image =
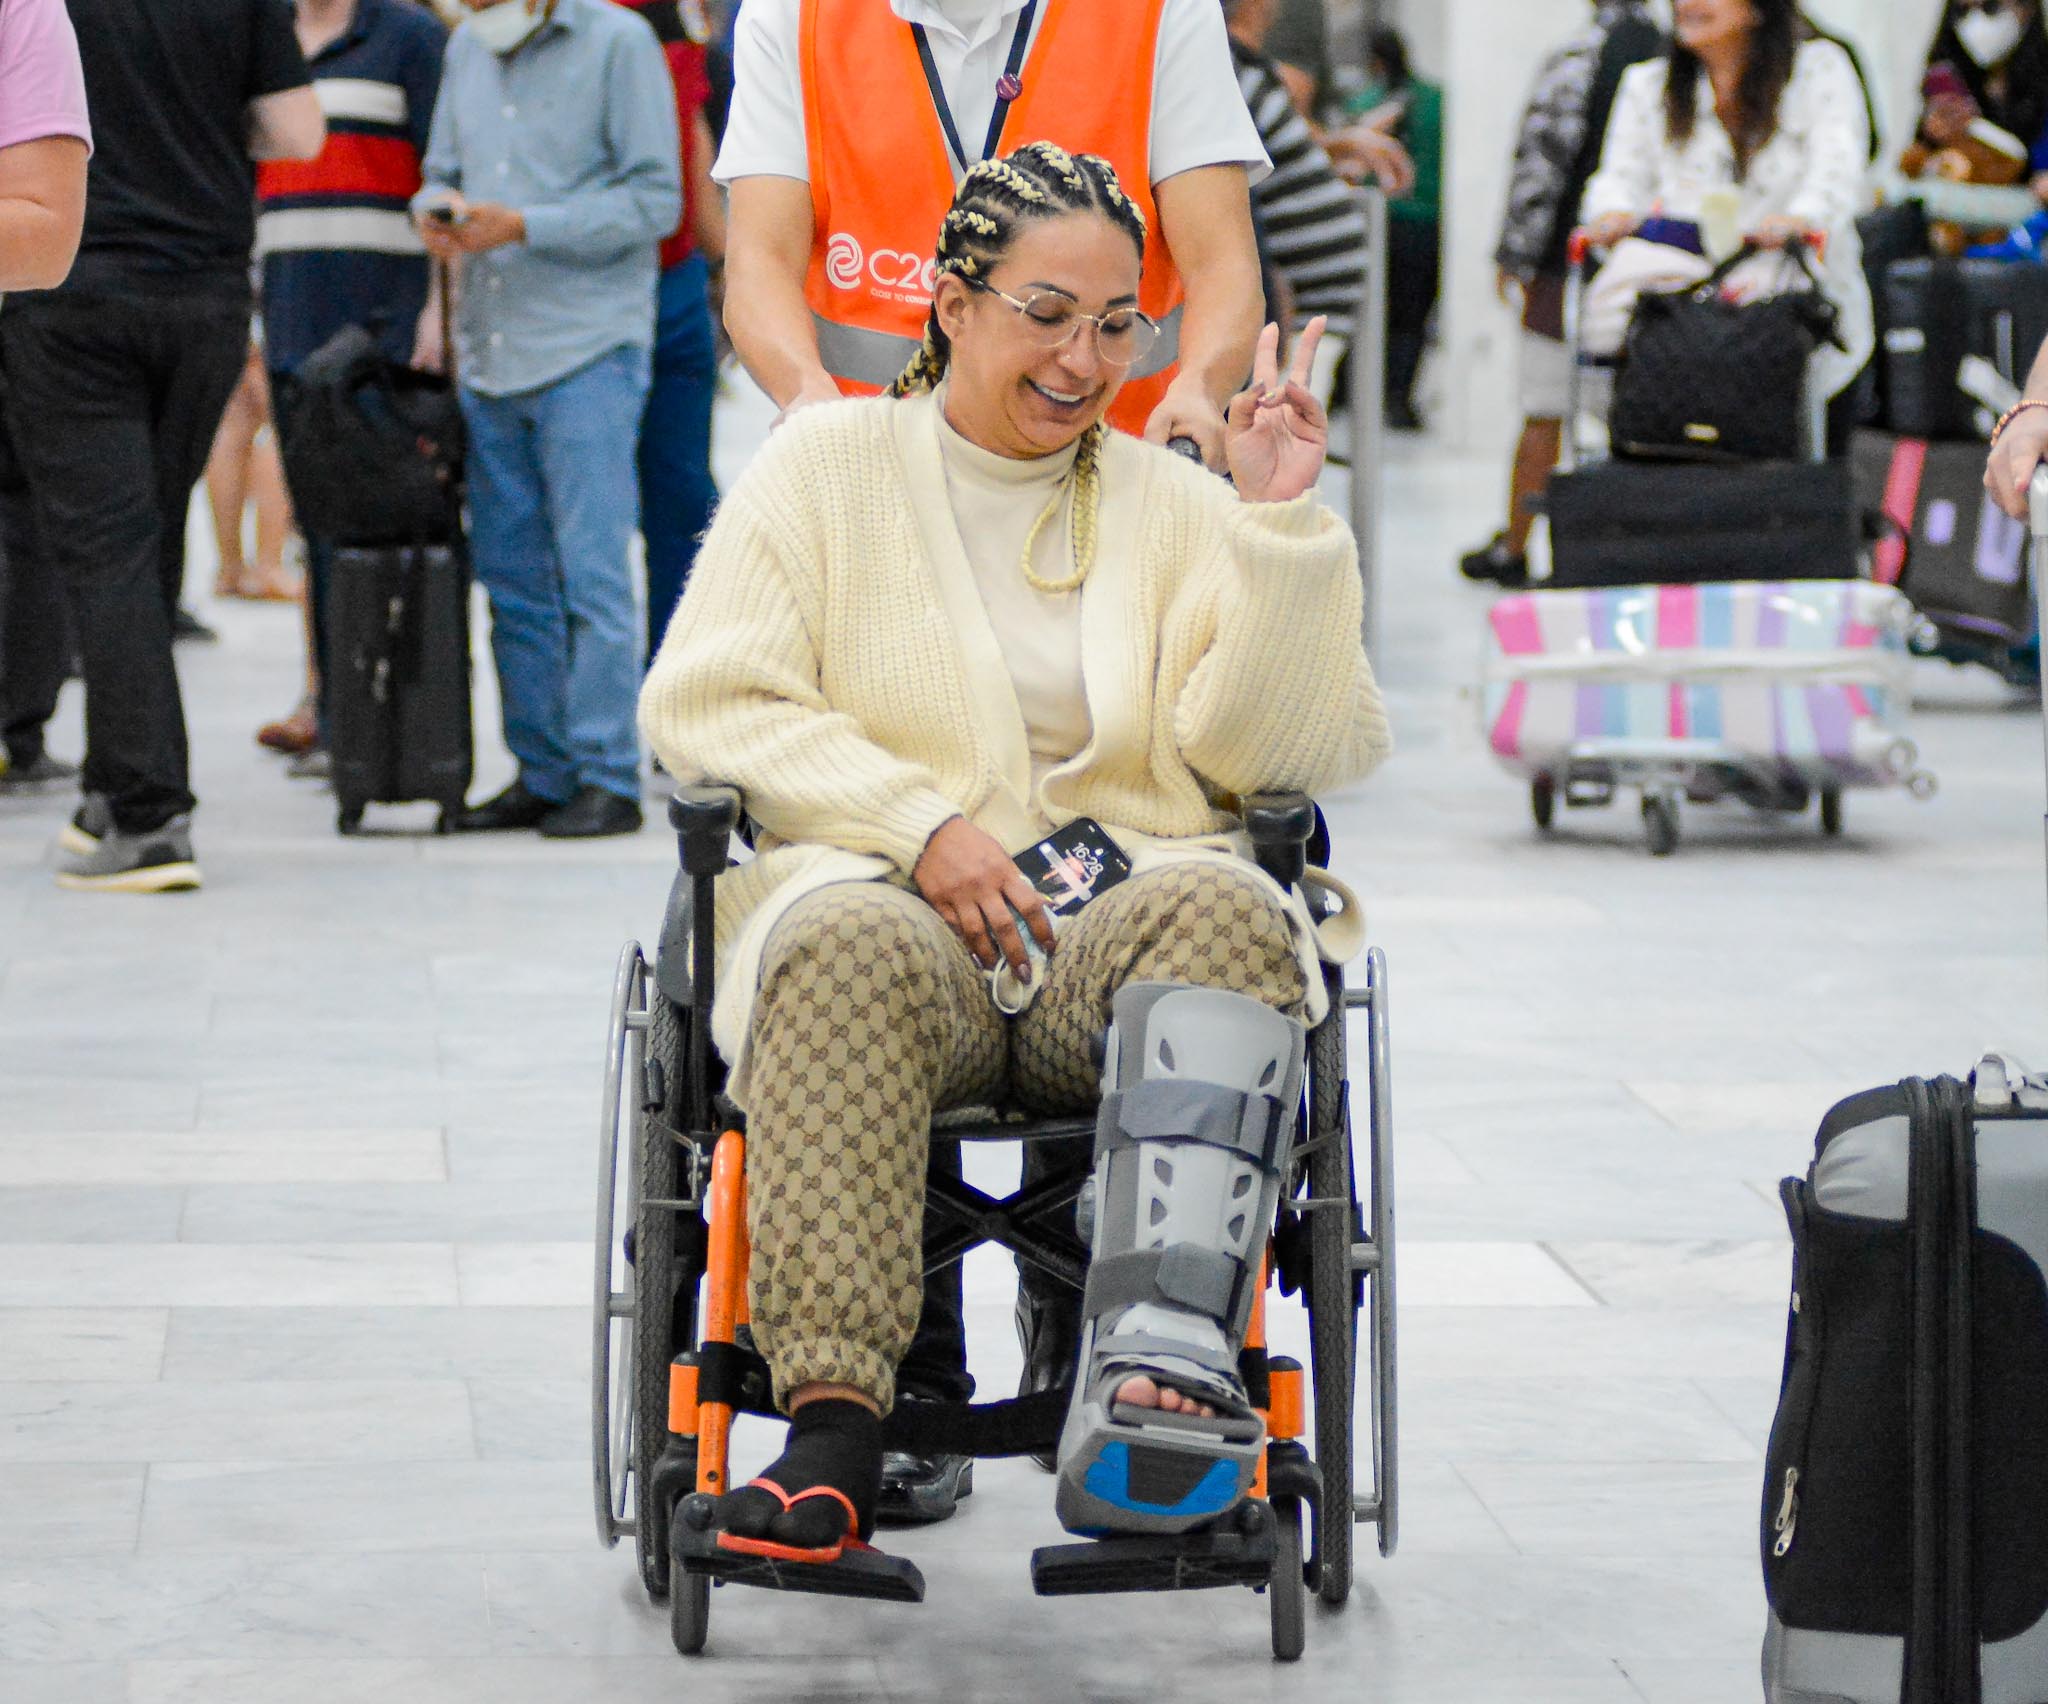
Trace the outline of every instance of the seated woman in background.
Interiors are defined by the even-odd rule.
[[[1327,1003],[1307,908],[1252,864],[1230,798],[1266,788],[1327,790],[1365,775],[1388,751],[1387,722],[1359,638],[1361,588],[1351,533],[1313,494],[1327,440],[1323,413],[1305,387],[1320,326],[1305,331],[1291,376],[1276,368],[1276,327],[1262,337],[1254,386],[1229,407],[1224,445],[1236,488],[1162,448],[1104,430],[1103,415],[1158,331],[1137,308],[1145,216],[1105,162],[1036,143],[969,171],[941,228],[926,343],[890,395],[805,409],[776,432],[723,503],[642,693],[641,725],[672,775],[737,783],[759,830],[756,857],[719,881],[716,1040],[734,1070],[727,1089],[747,1108],[752,1327],[792,1426],[784,1458],[718,1507],[719,1543],[789,1545],[822,1562],[871,1527],[881,1474],[880,1427],[920,1314],[922,1188],[933,1112],[1002,1102],[1049,1114],[1097,1105],[1101,1038],[1120,988],[1150,980],[1229,997],[1247,1025],[1319,1019]],[[1259,1428],[1232,1369],[1234,1322],[1155,1307],[1139,1353],[1112,1334],[1079,1383],[1113,1430],[1132,1409],[1172,1410],[1231,1458]],[[1081,816],[1102,824],[1135,871],[1054,933],[1015,856]],[[1061,1509],[1082,1492],[1081,1436],[1070,1421]],[[987,976],[1001,967],[1015,979],[999,1004]],[[1025,936],[1050,955],[1032,970]]]
[[[1833,41],[1810,37],[1793,0],[1678,0],[1669,55],[1631,68],[1622,81],[1598,171],[1587,188],[1581,216],[1597,247],[1618,251],[1588,297],[1588,347],[1601,354],[1618,348],[1636,290],[1695,282],[1709,268],[1700,248],[1717,259],[1739,242],[1780,250],[1811,235],[1825,239],[1820,284],[1837,309],[1840,347],[1825,344],[1815,358],[1814,379],[1830,398],[1849,386],[1874,351],[1873,309],[1854,220],[1868,207],[1869,122],[1861,85],[1848,55]],[[1729,282],[1738,291],[1764,296],[1800,282],[1790,261],[1766,253],[1745,264]],[[1624,255],[1616,249],[1639,232],[1650,238]],[[1596,316],[1606,327],[1604,349],[1592,326]]]
[[[2048,190],[2048,56],[2048,32],[2044,32],[2039,0],[1950,0],[1928,54],[1922,108],[1914,142],[1900,163],[1909,178],[1931,173],[1961,181],[2010,184],[2031,177],[2038,194]]]

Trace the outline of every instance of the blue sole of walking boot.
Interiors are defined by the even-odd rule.
[[[1032,1552],[1031,1571],[1034,1593],[1043,1596],[1194,1590],[1233,1586],[1263,1586],[1271,1581],[1277,1553],[1274,1521],[1269,1504],[1249,1500],[1218,1526],[1198,1532],[1171,1536],[1104,1537],[1080,1543],[1042,1547]]]

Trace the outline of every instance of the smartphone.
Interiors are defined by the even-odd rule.
[[[423,211],[423,217],[436,224],[448,228],[455,228],[466,222],[468,214],[466,209],[459,209],[452,203],[440,202],[428,206]]]

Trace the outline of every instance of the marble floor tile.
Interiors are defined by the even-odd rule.
[[[1553,1379],[1493,1380],[1478,1375],[1459,1378],[1402,1380],[1401,1421],[1404,1454],[1410,1459],[1461,1463],[1468,1460],[1596,1464],[1669,1462],[1760,1463],[1761,1454],[1736,1425],[1694,1384],[1681,1380],[1563,1376]]]
[[[170,1313],[167,1342],[160,1318],[153,1356],[161,1356],[163,1378],[174,1381],[479,1379],[511,1381],[585,1364],[591,1339],[586,1306],[554,1308],[473,1307],[281,1308],[222,1307],[178,1308]],[[0,1311],[0,1355],[7,1342],[6,1314]]]
[[[521,1243],[568,1240],[592,1235],[595,1207],[581,1192],[567,1199],[535,1189],[525,1180],[487,1181],[198,1186],[187,1192],[181,1235],[186,1242],[245,1243]]]
[[[0,1466],[0,1559],[131,1553],[135,1548],[143,1498],[145,1470],[141,1465],[102,1465],[95,1462],[69,1465]],[[4,1626],[0,1626],[0,1648],[5,1646]]]
[[[167,1242],[177,1240],[184,1212],[184,1190],[172,1187],[136,1187],[122,1184],[81,1187],[0,1187],[0,1242],[64,1243],[68,1245]]]
[[[461,1304],[472,1307],[587,1305],[593,1280],[591,1243],[587,1240],[576,1242],[535,1242],[509,1246],[473,1243],[456,1249]]]
[[[1653,1557],[1734,1551],[1756,1531],[1763,1470],[1759,1461],[1555,1462],[1498,1462],[1459,1457],[1456,1472],[1522,1555],[1567,1557]]]
[[[0,1695],[13,1704],[131,1704],[127,1673],[121,1664],[93,1662],[43,1663],[15,1662],[0,1654]],[[4,1629],[0,1629],[0,1643],[4,1643]]]
[[[271,1466],[178,1462],[151,1467],[138,1544],[143,1554],[206,1551],[238,1554],[436,1551],[584,1551],[594,1546],[589,1474],[585,1461],[489,1462],[446,1460],[333,1463],[324,1460]]]
[[[588,1457],[591,1430],[589,1377],[476,1378],[469,1381],[478,1455],[486,1460],[579,1463]]]
[[[1535,1243],[1471,1243],[1403,1240],[1397,1243],[1399,1297],[1404,1306],[1569,1308],[1594,1306],[1594,1298]]]
[[[192,1381],[137,1385],[111,1383],[0,1383],[0,1462],[174,1462],[462,1461],[474,1458],[473,1427],[465,1388],[453,1381],[244,1382],[216,1385]]]
[[[0,1133],[0,1174],[9,1189],[36,1185],[247,1183],[302,1183],[307,1184],[431,1182],[446,1176],[439,1129],[365,1129],[312,1133],[277,1127],[225,1131],[188,1129],[107,1133],[88,1140],[53,1141],[46,1135]]]
[[[483,1655],[492,1641],[484,1594],[484,1560],[476,1555],[190,1555],[167,1567],[163,1557],[49,1558],[27,1568],[0,1561],[0,1657],[26,1663],[108,1663],[140,1659],[327,1660],[389,1657],[446,1659]]]
[[[75,1076],[48,1077],[10,1071],[5,1095],[0,1097],[0,1133],[48,1139],[103,1132],[118,1132],[140,1127],[163,1129],[189,1127],[196,1118],[201,1091],[195,1081],[179,1075],[125,1079],[97,1072],[84,1081]]]
[[[289,1248],[148,1244],[116,1248],[52,1244],[0,1244],[0,1307],[228,1306],[431,1305],[457,1301],[454,1252],[445,1244],[328,1245]]]
[[[707,1698],[765,1691],[790,1704],[870,1704],[887,1697],[872,1658],[849,1651],[826,1658],[765,1660],[742,1653],[725,1653],[714,1681],[707,1670],[693,1669],[672,1652],[650,1657],[261,1662],[144,1661],[134,1664],[125,1704],[275,1704],[279,1698],[307,1698],[322,1704],[560,1704],[575,1698],[610,1704],[673,1704],[689,1690]]]
[[[1551,1245],[1551,1252],[1594,1295],[1608,1305],[1696,1307],[1716,1303],[1745,1307],[1762,1307],[1790,1296],[1790,1244],[1782,1238],[1770,1241],[1710,1242],[1571,1242]]]
[[[167,1309],[148,1307],[96,1308],[58,1306],[43,1308],[0,1306],[0,1376],[17,1383],[33,1381],[87,1382],[100,1380],[138,1382],[157,1378],[163,1363],[168,1321]]]

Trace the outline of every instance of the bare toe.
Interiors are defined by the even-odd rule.
[[[1168,1398],[1177,1399],[1177,1393],[1163,1389],[1149,1375],[1137,1374],[1126,1380],[1118,1389],[1113,1400],[1117,1402],[1143,1408],[1158,1408],[1168,1406]]]

